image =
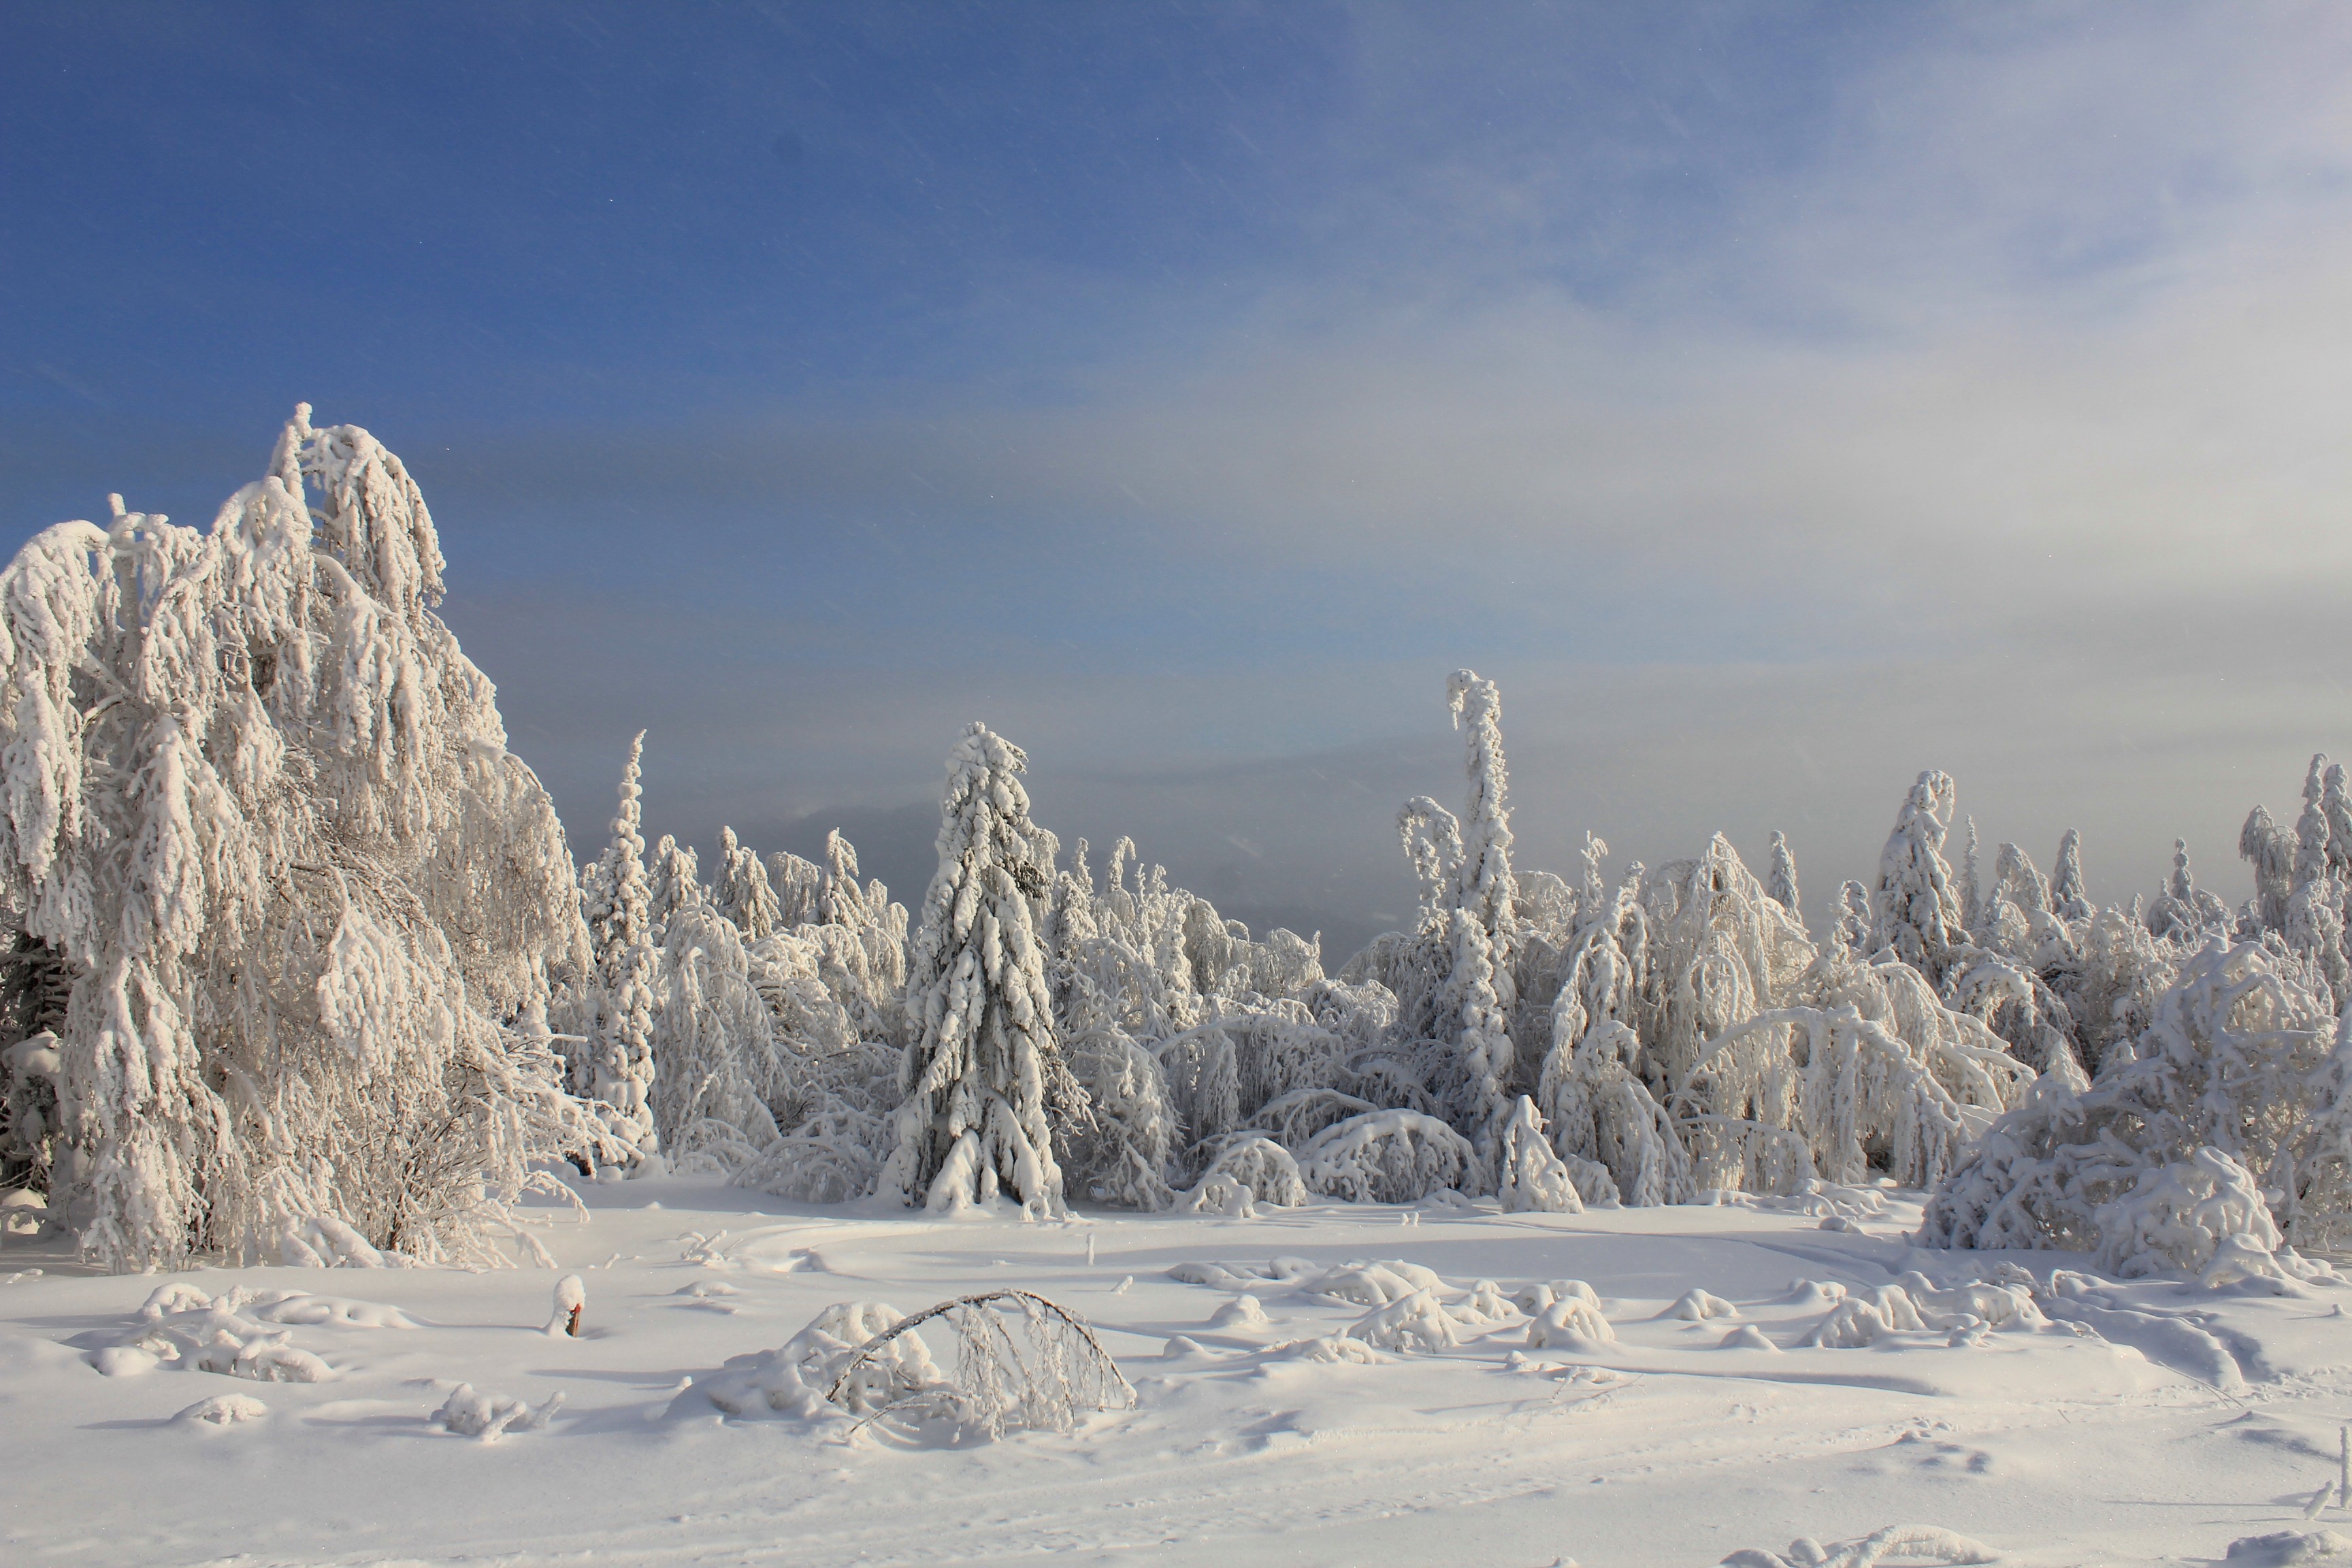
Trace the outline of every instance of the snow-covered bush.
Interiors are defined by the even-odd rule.
[[[2079,1095],[2049,1083],[1996,1123],[1935,1194],[1924,1215],[1922,1244],[1960,1247],[2053,1247],[2100,1253],[2115,1269],[2183,1267],[2165,1259],[2185,1244],[2170,1239],[2184,1215],[2232,1213],[2226,1169],[2204,1155],[2208,1149],[2249,1172],[2279,1232],[2296,1246],[2333,1246],[2352,1231],[2352,1188],[2345,1175],[2352,1147],[2346,1092],[2352,1059],[2323,999],[2262,942],[2228,943],[2216,937],[2192,957],[2138,1040]]]
[[[958,1431],[992,1438],[1011,1430],[1069,1430],[1082,1411],[1130,1407],[1136,1394],[1083,1319],[1027,1290],[1006,1289],[958,1298],[881,1328],[848,1354],[836,1372],[829,1363],[820,1373],[832,1374],[824,1397],[868,1418],[882,1416],[909,1423],[943,1422]],[[912,1362],[899,1347],[923,1325],[937,1321],[956,1334],[953,1373],[940,1376],[926,1353]]]
[[[2092,1221],[2101,1240],[2096,1266],[2119,1279],[2172,1272],[2201,1274],[2213,1261],[2218,1247],[2234,1238],[2243,1238],[2263,1254],[2274,1253],[2284,1241],[2251,1172],[2221,1150],[2201,1145],[2183,1160],[2141,1170],[2129,1190],[2095,1209]]]
[[[1295,1207],[1307,1202],[1308,1193],[1297,1161],[1284,1145],[1262,1134],[1244,1131],[1210,1141],[1202,1149],[1207,1156],[1194,1191],[1213,1181],[1228,1182],[1255,1202],[1279,1207]]]
[[[1468,1142],[1438,1118],[1405,1110],[1387,1110],[1349,1118],[1320,1131],[1299,1153],[1298,1168],[1306,1185],[1311,1192],[1352,1202],[1410,1203],[1440,1189],[1456,1189],[1475,1167],[1475,1154]]]
[[[1100,1027],[1069,1040],[1069,1068],[1086,1097],[1087,1112],[1066,1124],[1062,1159],[1069,1178],[1082,1194],[1120,1206],[1150,1210],[1167,1207],[1174,1199],[1168,1182],[1181,1131],[1159,1058],[1118,1030]]]
[[[1496,1194],[1502,1212],[1580,1213],[1583,1207],[1570,1171],[1546,1140],[1541,1118],[1532,1099],[1521,1095],[1505,1131],[1500,1151]]]

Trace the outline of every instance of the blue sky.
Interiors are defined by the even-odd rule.
[[[2231,890],[2235,823],[2256,798],[2284,807],[2313,749],[2343,751],[2352,308],[2352,16],[2326,6],[1185,5],[16,6],[0,23],[0,521],[17,541],[105,496],[200,522],[257,467],[293,401],[373,429],[411,462],[453,561],[446,616],[500,688],[517,748],[542,770],[579,846],[597,841],[627,734],[647,727],[649,816],[706,844],[723,819],[772,848],[846,824],[903,897],[922,873],[940,757],[975,715],[1030,746],[1040,816],[1069,838],[1125,832],[1223,905],[1357,933],[1407,896],[1389,817],[1406,795],[1460,793],[1442,692],[1458,664],[1503,680],[1524,843],[1556,866],[1586,827],[1655,864],[1724,827],[1750,857],[1787,827],[1816,900],[1869,867],[1910,775],[1946,766],[1986,834],[2048,853],[2076,825],[2100,895],[2154,889],[2178,833]]]

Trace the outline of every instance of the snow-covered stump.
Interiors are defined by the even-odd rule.
[[[568,1274],[556,1282],[552,1293],[552,1311],[543,1331],[550,1337],[579,1337],[586,1300],[584,1283],[578,1274]]]

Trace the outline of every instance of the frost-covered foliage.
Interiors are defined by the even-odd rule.
[[[2263,943],[2213,941],[2193,956],[2128,1054],[2119,1053],[2079,1095],[2051,1084],[1996,1123],[1933,1197],[1921,1233],[1926,1244],[1958,1247],[2055,1247],[2101,1253],[2108,1268],[2126,1272],[2181,1267],[2180,1216],[2205,1202],[2260,1191],[2280,1234],[2297,1246],[2335,1246],[2352,1232],[2352,1108],[2344,1098],[2352,1058],[2323,999]],[[2206,1150],[2251,1173],[2253,1187],[2231,1186]],[[2250,1234],[2265,1234],[2250,1215],[2241,1215]]]
[[[908,1203],[949,1209],[1008,1192],[1028,1212],[1058,1213],[1063,1205],[1063,1176],[1055,1156],[1047,1102],[1078,1100],[1058,1048],[1039,926],[1054,876],[1055,841],[1032,823],[1019,775],[1027,766],[1024,752],[975,721],[950,757],[938,847],[940,866],[928,892],[909,967],[908,1012],[913,1031],[901,1073],[907,1098],[894,1118],[894,1145],[881,1177],[882,1191]]]
[[[488,1260],[534,1163],[597,1139],[569,1096],[545,1031],[512,1027],[544,1005],[549,969],[575,963],[584,946],[572,862],[545,791],[506,746],[491,686],[436,615],[443,563],[430,514],[400,461],[358,427],[313,428],[305,406],[287,427],[264,479],[239,491],[204,532],[119,508],[105,526],[65,522],[35,537],[0,576],[0,900],[20,911],[20,929],[68,974],[35,1173],[96,1258],[113,1268],[178,1265],[205,1252],[265,1257],[312,1218],[333,1219],[380,1248],[417,1258]]]

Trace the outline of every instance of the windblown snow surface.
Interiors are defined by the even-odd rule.
[[[122,1278],[83,1270],[59,1245],[15,1239],[0,1249],[0,1556],[13,1563],[1083,1563],[1597,1565],[1818,1562],[1889,1525],[1935,1526],[2021,1564],[2213,1563],[2319,1562],[2352,1517],[2316,1498],[2337,1476],[2338,1427],[2352,1415],[2352,1287],[2101,1282],[2068,1254],[1930,1252],[1909,1246],[1916,1194],[1841,1190],[1808,1198],[1551,1215],[1459,1205],[1312,1205],[1245,1218],[1088,1212],[1064,1224],[782,1205],[704,1180],[660,1176],[583,1189],[592,1218],[543,1211],[559,1272],[276,1268]],[[1091,1321],[1139,1396],[1134,1408],[1084,1416],[1076,1429],[930,1444],[839,1416],[723,1413],[728,1361],[779,1347],[834,1303],[882,1301],[908,1315],[950,1296],[1010,1286],[1040,1293]],[[568,1301],[583,1297],[578,1338],[562,1333]]]

